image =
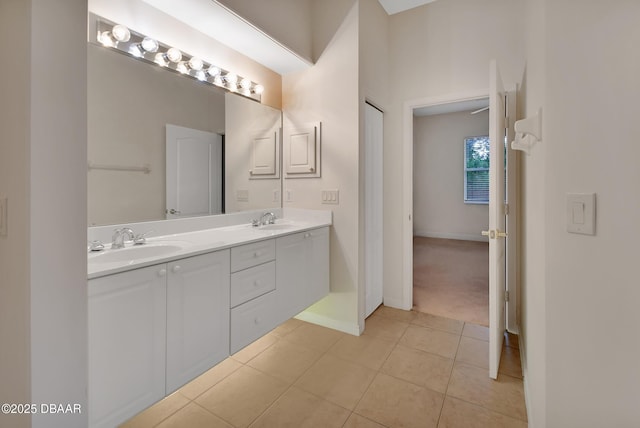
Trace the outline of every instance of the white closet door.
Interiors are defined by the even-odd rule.
[[[365,287],[366,291],[365,302],[365,318],[371,314],[377,307],[383,303],[383,113],[366,102],[365,109],[365,177],[364,181],[365,195]]]

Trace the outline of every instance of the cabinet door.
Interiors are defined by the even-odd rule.
[[[166,298],[166,274],[165,265],[149,267],[95,279],[88,281],[88,309],[89,381],[88,390],[90,427],[114,427],[165,396]]]
[[[227,357],[229,349],[229,311],[230,265],[229,249],[168,263],[167,299],[167,368],[166,393],[169,394]]]
[[[305,289],[307,280],[309,280],[309,275],[307,271],[307,242],[305,238],[305,232],[277,238],[276,243],[276,290],[278,305],[278,310],[276,315],[278,324],[283,322],[305,309],[306,295]]]
[[[307,253],[307,264],[306,268],[308,277],[306,283],[305,306],[308,307],[329,294],[330,282],[329,240],[329,230],[326,226],[325,228],[317,229],[304,233]]]

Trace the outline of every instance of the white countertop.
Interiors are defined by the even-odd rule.
[[[284,218],[278,218],[274,225],[254,227],[249,223],[242,223],[228,226],[174,233],[170,233],[160,236],[148,237],[147,243],[135,246],[131,243],[127,243],[124,249],[110,249],[110,243],[105,242],[105,250],[98,252],[88,252],[88,278],[92,279],[133,269],[169,262],[180,259],[245,244],[331,225],[331,211],[307,213],[302,210],[297,210],[286,213]],[[145,224],[137,224],[135,229],[136,233],[145,231]],[[90,230],[88,235],[93,238],[102,231]],[[124,225],[102,226],[110,231]]]

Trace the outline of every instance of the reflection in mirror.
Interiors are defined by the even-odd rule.
[[[279,111],[238,95],[228,93],[216,88],[89,43],[88,48],[88,225],[101,225],[165,219],[168,207],[166,180],[166,125],[173,125],[223,136],[224,174],[219,181],[226,183],[219,191],[221,208],[217,211],[234,212],[243,210],[281,207],[280,194],[281,185],[279,172],[281,115]],[[264,155],[264,144],[256,144],[255,139],[260,133],[267,134],[276,132],[275,167],[278,171],[259,179],[252,179],[250,172],[256,145],[261,165],[269,156]]]

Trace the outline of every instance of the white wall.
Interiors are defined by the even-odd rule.
[[[579,426],[588,427],[636,425],[640,419],[638,402],[640,347],[638,338],[640,290],[637,270],[640,206],[637,190],[640,174],[636,124],[639,112],[637,98],[638,77],[640,73],[640,58],[637,54],[640,38],[637,19],[640,14],[640,2],[624,0],[580,3],[580,12],[576,14],[576,2],[567,0],[546,1],[546,91],[543,109],[546,181],[545,186],[546,344],[547,427]],[[597,196],[597,231],[595,236],[568,234],[565,229],[565,195],[570,192],[595,192]]]
[[[223,91],[205,86],[194,80],[185,78],[177,74],[89,43],[88,55],[88,161],[97,164],[128,166],[150,166],[150,173],[100,170],[91,170],[88,174],[88,219],[90,225],[115,224],[164,219],[166,187],[165,124],[171,124],[221,134],[225,133],[225,97]]]
[[[285,128],[297,127],[316,121],[322,122],[322,178],[284,179],[284,189],[292,192],[293,201],[284,201],[284,208],[329,209],[333,211],[333,224],[331,236],[331,294],[307,311],[308,316],[344,331],[359,334],[358,315],[358,239],[359,172],[358,168],[359,138],[358,39],[358,10],[355,4],[342,19],[340,27],[315,65],[308,70],[283,76],[283,112]],[[322,205],[321,200],[321,189],[340,189],[340,205]]]
[[[489,131],[488,110],[471,116],[470,111],[427,116],[414,117],[414,179],[413,183],[414,203],[414,234],[420,236],[455,239],[486,241],[479,231],[488,229],[488,204],[464,204],[464,137],[488,135]]]
[[[525,0],[446,0],[433,3],[390,16],[389,32],[391,105],[385,120],[385,149],[384,153],[385,241],[385,301],[400,305],[411,297],[403,295],[403,225],[411,213],[405,212],[402,193],[403,185],[403,105],[406,101],[462,93],[488,93],[489,61],[497,58],[505,84],[521,82],[524,65],[524,45],[522,23],[517,17],[524,16]]]
[[[29,246],[29,176],[31,168],[29,158],[29,98],[30,76],[28,72],[30,65],[30,2],[15,0],[0,0],[0,50],[13,53],[11,61],[3,61],[2,77],[0,81],[0,111],[0,128],[4,131],[0,147],[0,198],[7,198],[9,205],[8,236],[0,236],[0,335],[0,403],[27,403],[31,401],[30,372],[30,321]],[[19,428],[30,426],[30,416],[0,415],[0,425]]]

